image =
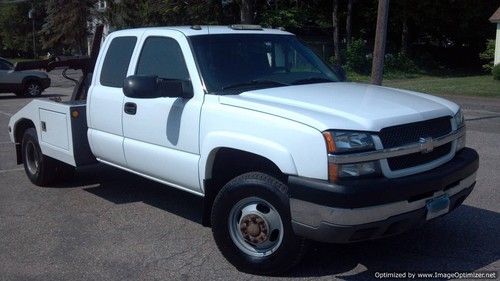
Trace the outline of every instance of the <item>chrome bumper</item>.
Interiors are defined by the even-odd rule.
[[[444,191],[437,191],[431,196],[412,202],[406,201],[402,201],[375,206],[349,209],[345,208],[340,208],[328,207],[292,198],[290,200],[292,220],[296,222],[313,228],[317,228],[323,223],[333,224],[337,225],[348,226],[364,224],[385,220],[391,217],[420,209],[425,207],[428,200],[441,196],[445,194],[451,197],[468,188],[473,185],[476,179],[476,172],[468,177],[462,180],[455,186]]]

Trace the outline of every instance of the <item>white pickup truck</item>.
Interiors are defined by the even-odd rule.
[[[15,143],[18,162],[23,163],[29,179],[36,185],[46,186],[69,175],[75,167],[101,162],[197,195],[204,198],[203,224],[211,227],[217,245],[224,256],[240,270],[258,274],[273,274],[285,271],[300,260],[308,239],[325,242],[347,243],[395,235],[449,212],[461,204],[473,189],[479,161],[477,152],[465,146],[465,127],[462,112],[456,104],[441,98],[409,91],[340,81],[339,76],[291,33],[256,26],[234,25],[225,26],[164,27],[123,30],[111,33],[102,45],[86,93],[86,100],[60,101],[34,100],[14,115],[8,125],[11,141]]]

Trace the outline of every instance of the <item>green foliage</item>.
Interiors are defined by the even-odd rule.
[[[496,64],[498,65],[495,65],[492,69],[493,78],[496,80],[500,80],[500,64]]]
[[[389,54],[385,56],[385,71],[390,72],[416,73],[419,70],[411,58],[407,55],[403,53],[397,53],[393,55]]]
[[[129,28],[133,27],[179,25],[212,24],[217,24],[221,16],[222,10],[221,2],[213,0],[206,1],[200,0],[185,1],[163,0],[124,0],[116,2],[109,1],[109,8],[104,15],[105,19],[114,27],[118,29]]]
[[[287,8],[275,10],[275,9],[265,11],[262,16],[262,20],[261,20],[260,24],[264,26],[278,27],[291,28],[299,28],[303,27],[305,22],[307,18],[307,11],[305,11],[295,7],[291,8]]]
[[[491,39],[489,39],[488,41],[487,39],[486,49],[482,52],[479,55],[480,59],[486,63],[482,66],[485,71],[492,71],[495,51],[495,40]]]
[[[77,53],[84,54],[86,51],[85,45],[87,36],[88,35],[87,24],[96,4],[97,0],[69,0],[62,2],[58,0],[48,0],[46,6],[47,16],[41,32],[41,34],[44,40],[44,48],[52,48],[61,50],[65,47],[73,48]]]
[[[346,67],[348,70],[356,72],[361,74],[368,73],[370,69],[371,63],[368,57],[368,52],[365,41],[361,39],[355,39],[349,46],[346,51]]]
[[[10,4],[0,4],[0,42],[1,56],[23,56],[27,55],[31,56],[33,51],[33,31],[32,20],[28,18],[28,13],[31,8],[31,4],[27,1],[22,3]],[[34,7],[35,9],[35,32],[39,31],[44,15],[44,1],[35,1]],[[36,43],[39,46],[38,36],[35,36],[37,40]]]

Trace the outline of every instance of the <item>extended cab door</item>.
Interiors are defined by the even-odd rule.
[[[88,132],[88,138],[93,153],[98,160],[124,167],[126,164],[123,148],[123,132],[122,125],[123,103],[123,96],[122,85],[129,69],[131,59],[135,48],[139,39],[134,33],[128,36],[122,32],[120,35],[112,34],[107,38],[103,52],[99,57],[87,100]]]
[[[194,91],[194,97],[189,99],[164,97],[154,98],[134,98],[124,97],[123,119],[124,149],[128,168],[135,171],[165,182],[177,187],[197,193],[201,192],[198,174],[199,148],[199,121],[201,108],[203,101],[203,91],[200,80],[187,39],[182,33],[174,30],[159,29],[146,31],[140,43],[140,51],[135,54],[129,75],[154,75],[161,78],[191,80]]]

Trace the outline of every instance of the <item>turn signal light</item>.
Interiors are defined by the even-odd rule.
[[[335,142],[331,133],[326,131],[322,133],[324,137],[326,144],[327,148],[327,152],[330,153],[334,153],[336,149]]]

